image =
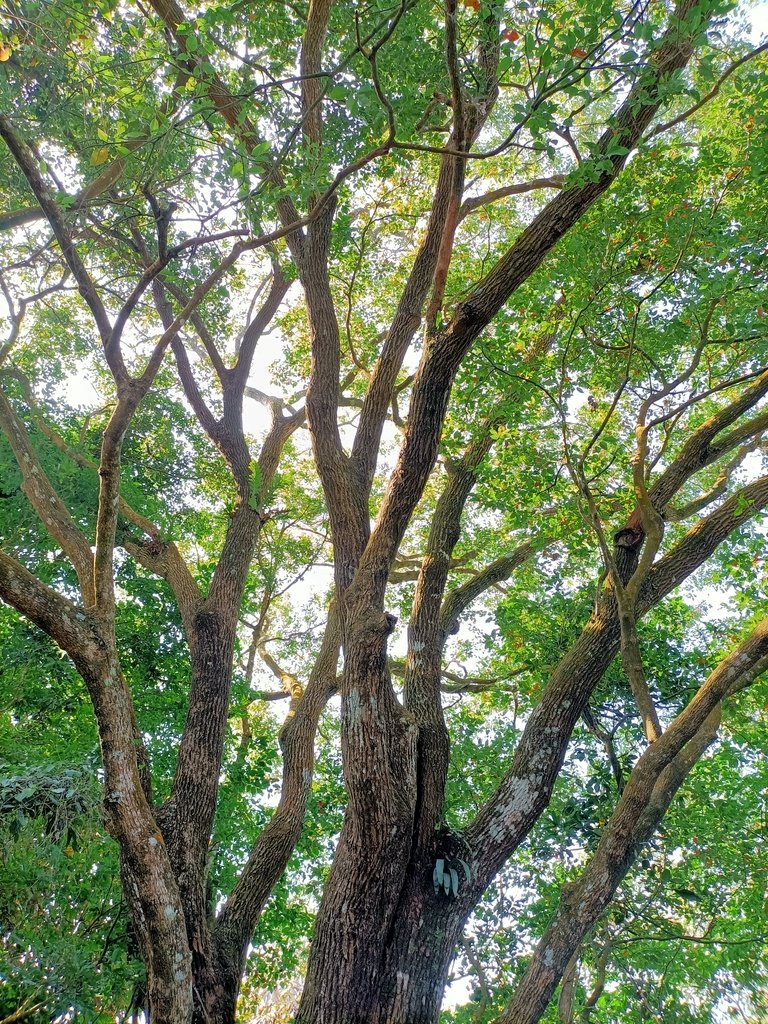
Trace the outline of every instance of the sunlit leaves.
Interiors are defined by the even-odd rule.
[[[444,824],[459,830],[495,788],[557,662],[586,623],[605,578],[594,524],[609,538],[637,505],[632,481],[638,408],[648,401],[650,483],[700,425],[765,364],[765,61],[757,57],[733,70],[709,106],[675,120],[714,87],[746,46],[717,22],[694,67],[662,83],[669,125],[634,150],[595,148],[621,97],[637,84],[669,15],[669,3],[518,4],[499,12],[484,0],[457,5],[456,65],[445,68],[445,13],[438,4],[334,4],[321,73],[322,139],[306,140],[302,126],[299,41],[307,12],[291,4],[205,3],[170,37],[154,15],[102,0],[94,5],[28,4],[23,20],[10,7],[0,27],[0,97],[26,140],[112,318],[154,260],[178,246],[162,277],[172,318],[224,259],[234,239],[276,228],[275,204],[290,198],[299,217],[316,215],[315,200],[342,167],[386,141],[394,148],[344,181],[335,193],[327,277],[340,328],[339,432],[348,452],[368,386],[428,221],[441,148],[451,136],[457,82],[470,109],[484,89],[478,50],[500,47],[500,97],[467,162],[466,196],[437,327],[448,323],[480,279],[553,195],[599,177],[612,157],[629,157],[625,174],[518,290],[468,354],[456,377],[436,467],[400,548],[386,602],[402,618],[390,649],[398,694],[402,638],[436,501],[469,443],[489,438],[448,571],[451,591],[525,539],[536,543],[536,555],[473,602],[446,645],[443,703],[453,746]],[[205,595],[240,498],[262,518],[243,593],[210,868],[209,911],[220,905],[279,798],[280,727],[288,716],[290,680],[307,681],[327,616],[332,556],[326,510],[302,421],[268,487],[254,458],[271,417],[300,416],[312,365],[310,328],[299,285],[293,283],[270,334],[259,341],[247,401],[241,496],[222,452],[238,414],[221,395],[273,264],[295,283],[291,246],[283,239],[249,253],[208,293],[180,334],[198,390],[183,392],[170,355],[124,441],[116,568],[117,643],[161,801],[169,795],[189,691],[190,661],[182,621],[156,558],[173,542]],[[725,1011],[708,977],[737,1001],[759,985],[766,965],[746,922],[759,919],[765,784],[760,737],[765,705],[758,689],[728,713],[722,735],[581,955],[575,998],[594,1020],[709,1019]],[[12,808],[2,854],[10,889],[34,893],[33,924],[9,901],[14,936],[3,949],[15,994],[58,970],[71,1012],[124,1013],[137,972],[111,879],[116,871],[87,790],[64,784],[84,764],[97,782],[96,738],[82,685],[67,661],[27,626],[2,618],[2,806]],[[99,449],[116,398],[96,334],[49,230],[29,213],[30,189],[3,151],[0,162],[4,207],[21,217],[7,237],[6,303],[13,302],[20,334],[2,369],[2,384],[40,463],[90,544],[95,540]],[[496,1008],[520,973],[560,894],[593,850],[644,742],[624,673],[617,662],[603,675],[573,736],[548,811],[470,923],[471,939],[492,974]],[[666,724],[765,604],[764,537],[758,526],[728,540],[690,586],[649,614],[638,630],[651,691]],[[305,832],[254,938],[247,989],[286,984],[299,972],[345,808],[337,706],[332,702],[320,726]],[[74,572],[29,507],[10,447],[0,444],[0,535],[4,545],[44,582],[74,595]],[[424,335],[418,330],[391,395],[369,508],[374,523],[402,433]],[[141,293],[123,339],[130,370],[139,372],[162,330],[151,287]],[[667,548],[696,520],[684,507],[719,484],[721,462],[696,473],[668,509]],[[733,471],[728,487],[763,471],[766,451],[757,445]],[[85,933],[86,969],[74,971],[71,933]],[[192,407],[205,401],[214,422],[207,437]],[[53,877],[64,880],[47,910]]]

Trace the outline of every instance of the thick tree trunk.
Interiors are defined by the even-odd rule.
[[[297,1024],[434,1024],[439,1014],[451,961],[461,932],[454,921],[448,920],[441,903],[450,899],[443,895],[425,897],[418,884],[406,887],[411,899],[399,907],[397,918],[388,924],[372,897],[357,897],[357,908],[348,901],[348,911],[368,914],[370,922],[363,942],[355,930],[346,929],[342,919],[332,922],[319,918],[313,950],[312,974],[308,976],[300,1009],[296,1018]]]
[[[361,946],[355,932],[347,932],[343,938],[338,925],[335,935],[324,934],[322,943],[316,938],[313,954],[319,986],[310,1003],[305,997],[296,1023],[306,1024],[407,1024],[435,1024],[439,1016],[451,963],[464,926],[464,917],[455,916],[452,895],[447,895],[441,890],[436,894],[432,885],[432,866],[409,874],[394,921],[387,930],[380,926],[369,946]],[[369,980],[363,989],[339,984],[339,945],[334,945],[334,939],[368,957]]]
[[[342,701],[342,746],[349,799],[343,829],[318,916],[310,962],[297,1021],[330,1024],[364,1024],[377,1020],[380,1002],[381,970],[388,938],[394,926],[397,907],[411,851],[416,799],[416,726],[394,697],[386,665],[386,639],[392,627],[391,619],[361,600],[350,613]]]
[[[121,876],[135,931],[147,970],[147,995],[151,1019],[166,1024],[189,1024],[192,1007],[192,964],[177,881],[147,796],[146,783],[142,781],[140,739],[131,701],[114,649],[104,642],[102,655],[77,664],[89,689],[98,721],[104,772],[104,817],[107,829],[119,845],[121,857]]]
[[[438,1017],[447,981],[450,964],[462,933],[464,921],[454,914],[453,894],[446,895],[442,888],[435,892],[432,882],[433,865],[431,861],[409,875],[399,910],[398,921],[389,942],[382,974],[379,1024],[434,1024]],[[436,853],[451,859],[451,853],[460,854],[452,848],[450,836],[446,842],[436,844]]]
[[[386,755],[379,749],[393,733],[392,719],[407,722],[411,716],[398,705],[384,681],[376,652],[384,650],[385,636],[371,628],[365,637],[351,638],[347,660],[342,718],[345,737],[345,767],[351,802],[317,922],[306,984],[296,1024],[434,1024],[438,1017],[450,963],[466,921],[487,885],[509,854],[508,843],[492,862],[474,856],[464,838],[433,826],[431,838],[419,834],[420,806],[428,773],[419,776],[415,743],[392,744]],[[563,693],[555,686],[558,706],[567,697],[562,740],[563,753],[573,724],[618,648],[618,627],[615,603],[608,593],[583,631],[582,637],[557,670],[563,677]],[[459,876],[459,893],[434,892],[433,870],[439,858]],[[526,836],[539,815],[534,807],[526,820],[520,822],[519,842]],[[471,861],[472,881],[468,882],[459,861]],[[633,551],[622,571],[630,574],[637,558]],[[545,807],[549,790],[542,789],[539,804]],[[552,764],[550,790],[560,762]],[[493,835],[507,836],[502,822]],[[405,730],[415,738],[416,725]]]

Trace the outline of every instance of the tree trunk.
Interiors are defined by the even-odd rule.
[[[194,1021],[198,1024],[233,1024],[238,985],[225,984],[230,972],[223,971],[212,937],[212,908],[208,904],[207,882],[209,837],[212,833],[232,677],[232,665],[235,631],[232,623],[219,613],[201,609],[196,616],[190,642],[191,668],[191,693],[188,713],[171,797],[157,814],[182,898],[187,933],[191,952],[194,999]]]
[[[442,888],[435,892],[432,882],[433,863],[410,875],[403,894],[398,921],[387,950],[381,986],[382,995],[379,1024],[433,1024],[438,1018],[452,959],[463,930],[463,921],[454,914],[453,894],[446,895]],[[447,854],[446,846],[440,846],[439,855]]]
[[[349,613],[345,670],[342,691],[342,747],[349,800],[341,836],[318,915],[309,967],[297,1021],[333,1024],[377,1021],[381,992],[381,970],[387,943],[395,923],[396,912],[410,855],[416,804],[416,726],[394,697],[386,663],[386,640],[393,624],[389,616],[372,608],[362,594]]]
[[[136,935],[147,970],[147,995],[151,1019],[166,1024],[188,1024],[192,1008],[192,965],[179,888],[141,777],[142,750],[132,704],[113,646],[105,641],[102,656],[77,665],[89,689],[98,721],[104,772],[104,818],[107,829],[120,846],[121,876]]]
[[[406,886],[413,898],[409,904],[402,903],[396,922],[388,924],[372,897],[357,899],[362,918],[366,913],[370,921],[363,942],[355,930],[344,927],[343,921],[320,917],[314,939],[311,971],[308,975],[300,1008],[296,1018],[297,1024],[434,1024],[439,1014],[451,961],[458,938],[455,921],[449,924],[440,902],[451,898],[440,894],[421,899],[416,886]]]

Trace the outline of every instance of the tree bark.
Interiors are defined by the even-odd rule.
[[[659,107],[662,80],[688,63],[704,16],[694,0],[681,0],[641,82],[635,85],[598,143],[607,165],[595,180],[557,195],[534,220],[462,304],[446,328],[428,337],[414,382],[407,431],[374,528],[364,547],[353,548],[347,517],[340,515],[332,473],[339,472],[341,494],[350,488],[349,464],[340,449],[337,423],[327,403],[335,402],[336,374],[332,392],[319,388],[330,365],[338,365],[338,332],[320,289],[317,303],[312,303],[313,276],[304,275],[313,333],[312,401],[308,410],[316,455],[329,506],[334,540],[337,584],[345,604],[345,669],[342,696],[342,747],[349,802],[342,832],[317,919],[304,992],[297,1017],[298,1024],[354,1024],[371,1021],[404,1024],[425,1007],[420,1020],[435,1020],[451,947],[483,891],[546,806],[572,730],[590,693],[615,654],[619,632],[614,600],[603,601],[598,618],[587,626],[581,644],[566,659],[530,720],[498,800],[486,807],[466,836],[474,853],[473,880],[456,898],[448,929],[428,929],[424,915],[401,935],[400,907],[424,907],[431,882],[425,851],[419,851],[417,813],[421,798],[417,756],[420,725],[395,700],[386,667],[387,617],[384,611],[385,585],[401,540],[434,464],[453,379],[467,351],[502,306],[617,177]],[[412,977],[412,949],[429,950],[436,946],[432,996],[413,996],[411,988],[430,984]],[[544,744],[538,726],[545,721],[550,732]],[[319,254],[309,267],[313,274],[322,266]],[[396,939],[400,955],[388,954]]]

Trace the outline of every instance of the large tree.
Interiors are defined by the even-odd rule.
[[[765,309],[766,46],[755,47],[721,0],[506,6],[486,0],[384,3],[208,3],[192,12],[169,0],[136,4],[7,2],[2,9],[0,113],[5,338],[0,353],[3,495],[0,597],[14,612],[3,624],[13,661],[35,661],[30,676],[15,674],[8,730],[23,739],[26,708],[53,687],[52,734],[40,744],[101,774],[103,822],[116,845],[128,933],[145,967],[134,1001],[155,1024],[232,1021],[256,930],[270,895],[289,914],[283,874],[299,842],[307,859],[290,876],[316,912],[297,1021],[303,1024],[417,1024],[436,1020],[457,949],[482,983],[474,1019],[539,1022],[561,982],[560,1020],[596,1010],[612,954],[606,911],[641,895],[641,878],[619,888],[693,770],[698,804],[726,800],[725,775],[704,771],[730,698],[755,682],[768,664],[768,622],[755,563],[768,493],[761,442],[768,426]],[[70,819],[92,807],[66,774],[72,767],[7,781],[5,803],[18,809],[16,836],[37,813],[53,840],[68,841],[52,807],[75,800]],[[679,855],[668,845],[644,855],[647,884],[671,921]],[[502,988],[487,991],[493,935],[526,935]],[[689,581],[743,587],[744,601],[705,616]],[[735,777],[754,775],[754,733],[733,728],[715,749],[741,753]],[[90,697],[102,763],[91,760],[78,680]],[[500,878],[525,913],[487,903]],[[678,913],[680,936],[718,940]],[[65,850],[93,864],[111,849],[94,835],[91,853]],[[29,624],[46,634],[74,665],[74,677]],[[8,1013],[17,1020],[40,1010],[31,995]],[[521,896],[527,884],[545,901],[536,914]],[[290,702],[278,731],[270,697]],[[61,898],[64,928],[81,895]],[[322,751],[324,788],[313,780],[316,748]],[[17,943],[19,972],[36,960]],[[278,739],[282,773],[278,796],[273,783]],[[319,897],[318,871],[334,847]],[[344,787],[332,783],[338,750]],[[301,838],[309,803],[314,831]]]

